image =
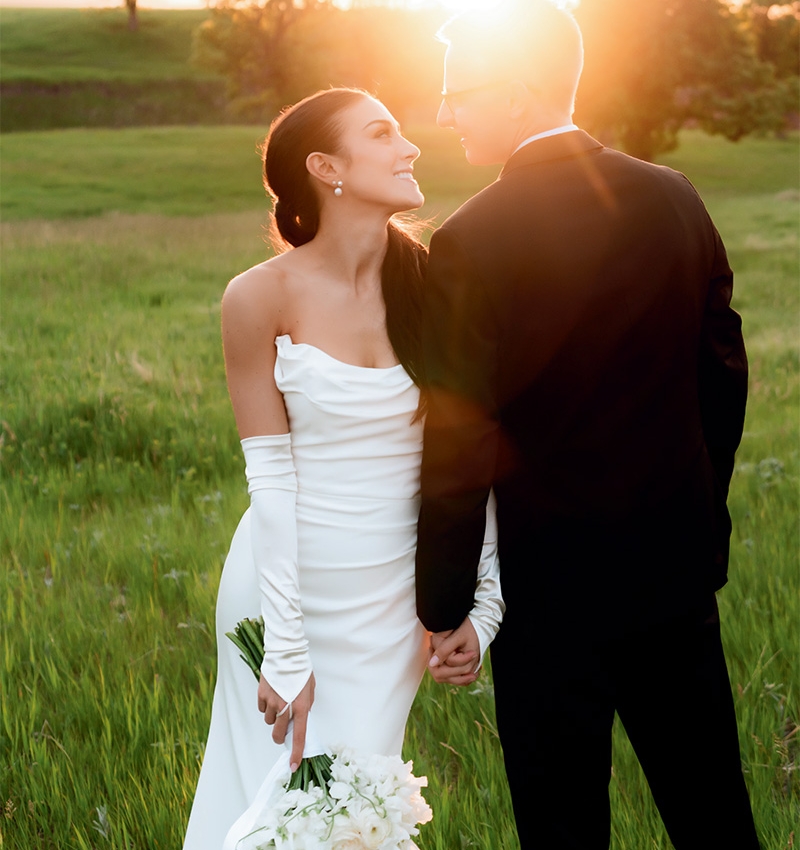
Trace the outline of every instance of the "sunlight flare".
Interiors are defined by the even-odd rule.
[[[498,13],[498,6],[502,5],[503,0],[440,0],[441,5],[450,13],[454,15],[463,12],[476,12],[485,13],[490,16]],[[572,11],[580,4],[580,0],[551,0],[555,5]]]

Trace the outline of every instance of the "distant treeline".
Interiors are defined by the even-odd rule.
[[[361,3],[346,11],[325,0],[222,0],[203,13],[141,11],[138,31],[128,31],[124,9],[115,10],[116,16],[62,15],[64,31],[51,33],[49,42],[72,42],[85,52],[80,80],[69,66],[43,80],[42,67],[57,60],[43,41],[38,58],[21,47],[14,53],[14,31],[3,21],[0,129],[7,131],[68,126],[120,126],[136,124],[268,123],[280,108],[323,86],[359,85],[381,97],[405,124],[431,120],[436,111],[443,49],[434,36],[445,15],[438,7],[410,10]],[[576,11],[586,41],[586,66],[578,96],[577,121],[592,133],[646,159],[675,146],[679,129],[689,123],[734,140],[751,133],[779,132],[796,122],[800,67],[800,0],[781,5],[761,0],[747,0],[736,8],[721,0],[582,0]],[[19,65],[26,61],[39,72],[25,75]],[[171,52],[172,66],[164,64],[164,52]],[[160,77],[154,77],[153,69],[163,67]]]

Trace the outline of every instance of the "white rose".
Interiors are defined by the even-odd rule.
[[[336,815],[334,819],[334,823],[331,835],[331,850],[363,850],[363,846],[360,833],[356,828],[350,817],[346,813],[342,812]]]
[[[366,850],[378,850],[392,835],[392,824],[370,807],[366,807],[352,818],[352,822],[362,838],[362,847]]]

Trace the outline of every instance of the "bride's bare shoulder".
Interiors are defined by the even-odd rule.
[[[290,271],[286,266],[283,254],[256,265],[237,275],[228,283],[223,296],[223,309],[248,310],[280,305],[285,300]]]
[[[266,333],[284,333],[295,315],[298,286],[302,285],[303,275],[298,266],[300,249],[293,249],[254,266],[235,276],[228,284],[222,299],[222,315],[223,325],[245,328],[257,325],[260,331]]]

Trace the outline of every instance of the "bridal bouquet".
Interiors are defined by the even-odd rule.
[[[341,751],[304,758],[296,772],[286,777],[262,807],[253,828],[239,846],[248,850],[376,850],[405,850],[416,847],[411,838],[419,834],[417,826],[432,820],[432,812],[420,792],[427,784],[427,778],[413,776],[411,762],[404,763],[399,756],[367,755],[346,749]],[[233,632],[227,634],[242,652],[242,657],[258,677],[263,653],[263,620],[242,620]]]

